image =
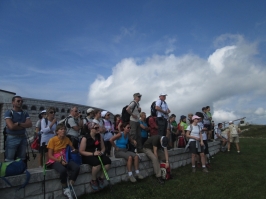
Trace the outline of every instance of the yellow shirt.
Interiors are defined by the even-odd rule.
[[[72,143],[68,137],[64,137],[63,139],[59,139],[58,136],[55,136],[49,140],[47,147],[49,149],[53,149],[53,152],[56,153],[60,152],[63,149],[67,147],[67,145],[71,145],[69,146],[73,147],[72,144]]]

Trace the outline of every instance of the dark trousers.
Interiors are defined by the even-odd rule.
[[[157,117],[158,132],[158,135],[165,136],[166,136],[167,126],[167,119],[166,119],[162,117]]]
[[[78,174],[79,174],[80,166],[75,163],[76,162],[71,161],[65,166],[58,162],[56,162],[51,165],[50,166],[51,169],[55,169],[60,175],[60,179],[62,184],[66,184],[67,182],[67,177],[69,173],[69,179],[73,181],[76,181]]]
[[[110,141],[104,141],[105,149],[105,153],[108,155],[110,155],[111,148],[112,146]]]

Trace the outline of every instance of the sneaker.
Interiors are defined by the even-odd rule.
[[[205,173],[208,173],[208,169],[206,167],[201,170]]]
[[[158,181],[160,185],[161,183],[161,185],[165,183],[163,179],[161,177],[157,177],[157,181]]]
[[[210,164],[206,164],[206,166],[208,169],[212,167],[211,166]]]
[[[64,195],[67,196],[68,199],[73,199],[72,194],[71,196],[71,192],[69,188],[64,188],[63,191]]]
[[[139,173],[135,175],[137,176],[136,177],[139,179],[144,179],[144,177]]]
[[[129,179],[132,183],[136,182],[136,180],[134,176],[132,174],[130,177],[129,175]]]
[[[195,173],[196,172],[196,168],[194,167],[192,167],[192,172]]]
[[[102,189],[104,188],[104,179],[99,177],[97,180],[98,182],[99,188]]]
[[[98,183],[97,180],[91,180],[90,184],[92,188],[94,191],[98,191],[99,189]]]

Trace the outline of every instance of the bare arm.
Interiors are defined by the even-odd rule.
[[[167,148],[164,148],[164,152],[166,161],[166,168],[170,167],[169,166],[169,157]]]
[[[112,145],[115,149],[116,150],[117,150],[117,146],[115,145],[114,141],[118,139],[122,136],[121,132],[120,132],[111,138],[109,139],[111,140],[109,140]]]
[[[153,151],[155,156],[158,158],[157,149],[157,147],[155,146],[153,146]]]

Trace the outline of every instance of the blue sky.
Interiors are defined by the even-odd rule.
[[[264,80],[266,57],[266,16],[265,11],[266,1],[235,1],[197,0],[175,1],[106,1],[29,1],[0,1],[0,89],[8,90],[26,97],[64,101],[101,107],[116,113],[120,113],[123,106],[131,100],[133,93],[139,92],[143,93],[142,106],[144,111],[149,112],[149,107],[162,91],[169,93],[167,100],[172,111],[178,116],[199,110],[202,106],[210,105],[217,121],[226,120],[247,116],[250,121],[265,124],[266,114]],[[197,81],[197,85],[194,89],[193,81]]]

